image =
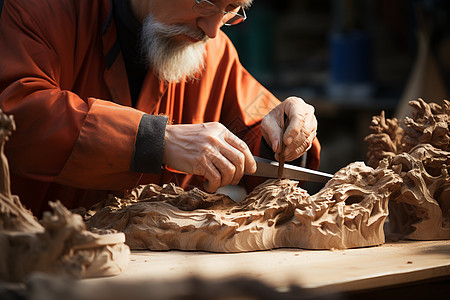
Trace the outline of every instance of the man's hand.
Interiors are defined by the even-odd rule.
[[[277,106],[263,118],[261,128],[263,137],[272,148],[275,153],[275,159],[279,159],[281,148],[282,139],[286,145],[285,154],[286,161],[292,161],[303,155],[311,146],[313,141],[316,136],[317,126],[317,121],[314,114],[314,107],[305,103],[302,99],[295,97],[289,97]],[[284,131],[284,116],[285,112],[289,119],[289,127]]]
[[[220,123],[204,123],[202,124],[174,125],[168,125],[166,129],[165,148],[163,162],[170,167],[179,171],[185,172],[190,174],[203,175],[207,180],[204,186],[205,190],[212,193],[216,191],[219,187],[231,184],[238,184],[244,173],[244,172],[253,173],[256,171],[256,163],[246,143],[241,140]]]

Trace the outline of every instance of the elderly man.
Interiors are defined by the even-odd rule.
[[[315,138],[317,125],[313,108],[299,98],[292,97],[280,102],[264,88],[242,67],[232,43],[220,29],[224,25],[234,25],[244,21],[252,0],[229,1],[168,0],[0,0],[0,104],[5,113],[14,115],[17,128],[6,148],[11,168],[12,191],[35,213],[40,213],[49,200],[60,200],[68,207],[87,206],[105,197],[107,193],[134,188],[137,184],[174,182],[183,187],[203,185],[206,191],[213,192],[223,185],[239,184],[245,172],[252,173],[257,168],[252,154],[259,154],[260,144],[268,144],[278,160],[282,141],[286,143],[286,160],[294,160],[311,148],[312,167],[318,167],[319,144]],[[290,123],[284,134],[284,113],[289,117]]]

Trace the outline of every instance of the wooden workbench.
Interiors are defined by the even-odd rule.
[[[118,276],[108,278],[88,279],[86,283],[111,282],[135,282],[140,281],[163,282],[181,280],[193,277],[209,280],[223,280],[239,277],[244,277],[259,281],[278,291],[287,291],[292,285],[297,286],[316,292],[344,292],[371,289],[442,277],[450,275],[450,241],[399,241],[387,243],[381,246],[338,251],[318,250],[284,249],[234,254],[222,254],[202,252],[169,251],[165,252],[141,251],[132,251],[130,264],[126,272]]]

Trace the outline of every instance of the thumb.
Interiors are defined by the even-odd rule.
[[[279,153],[281,150],[281,146],[283,130],[275,119],[271,118],[264,118],[261,126],[262,134],[266,141],[271,147],[272,149],[275,153]]]

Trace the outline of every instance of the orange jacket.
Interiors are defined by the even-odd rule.
[[[68,207],[87,206],[106,197],[106,192],[133,188],[137,185],[151,182],[159,184],[171,181],[183,187],[198,185],[202,180],[196,176],[176,174],[166,170],[160,175],[129,172],[137,130],[143,113],[165,114],[173,124],[187,123],[220,122],[229,128],[248,143],[252,152],[257,153],[261,136],[259,126],[261,118],[280,102],[256,81],[241,65],[234,47],[225,34],[221,33],[207,44],[206,68],[199,81],[164,84],[158,80],[152,72],[148,72],[135,108],[131,108],[131,100],[124,63],[116,37],[116,31],[109,0],[90,1],[78,0],[9,0],[4,2],[0,23],[0,106],[5,113],[14,115],[17,127],[6,147],[11,170],[12,192],[18,195],[27,207],[39,214],[47,202],[59,199]]]

